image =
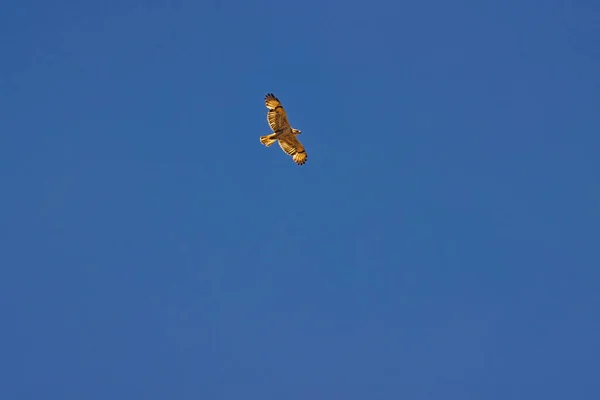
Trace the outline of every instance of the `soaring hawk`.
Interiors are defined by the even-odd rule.
[[[260,137],[260,142],[268,147],[277,141],[284,152],[291,156],[294,162],[299,165],[303,165],[307,159],[307,155],[303,145],[298,140],[297,135],[302,134],[300,130],[292,128],[289,123],[287,117],[286,112],[278,99],[272,93],[268,93],[265,98],[265,104],[268,109],[267,118],[269,124],[274,133]]]

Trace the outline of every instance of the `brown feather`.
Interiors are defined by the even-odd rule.
[[[267,115],[267,119],[270,126],[273,131],[277,133],[289,130],[291,130],[290,124],[287,119],[287,115],[285,110],[278,99],[274,95],[270,93],[265,98],[265,102],[266,106],[269,110]]]

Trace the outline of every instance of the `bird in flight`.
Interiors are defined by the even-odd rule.
[[[302,131],[292,128],[288,121],[286,112],[278,99],[272,93],[268,93],[265,98],[265,103],[268,110],[267,117],[268,122],[274,133],[260,137],[260,142],[268,147],[277,141],[284,152],[291,156],[294,162],[299,165],[303,165],[307,159],[307,155],[304,147],[300,142],[297,137]]]

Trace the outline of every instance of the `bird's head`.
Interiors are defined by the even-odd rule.
[[[301,134],[302,132],[300,130],[296,129],[292,129],[292,133],[295,135]]]

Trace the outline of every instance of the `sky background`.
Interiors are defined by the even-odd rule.
[[[593,1],[343,1],[40,1],[3,1],[0,11],[0,396],[5,400],[209,399],[412,399],[600,399],[600,161],[600,3]],[[306,165],[299,167],[276,146],[266,149],[257,138],[270,132],[263,98],[270,91],[281,100],[309,155]]]

